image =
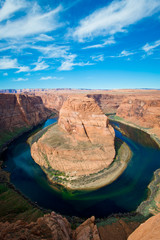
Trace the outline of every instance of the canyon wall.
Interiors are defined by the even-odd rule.
[[[148,219],[146,222],[142,224],[129,236],[128,240],[159,240],[160,238],[160,213]]]
[[[60,111],[64,101],[66,100],[68,96],[85,96],[85,95],[90,98],[93,98],[100,107],[104,113],[116,113],[117,110],[124,97],[124,95],[122,94],[117,95],[113,94],[107,94],[103,93],[97,94],[99,93],[87,94],[82,92],[78,93],[72,92],[68,91],[70,92],[64,93],[46,92],[35,92],[35,95],[41,97],[45,106],[50,109]]]
[[[86,183],[84,176],[91,178],[90,174],[98,174],[100,171],[105,169],[112,163],[115,156],[114,141],[114,129],[109,125],[107,116],[102,112],[100,108],[92,98],[81,96],[75,97],[71,96],[65,101],[60,111],[58,125],[50,127],[47,131],[38,141],[34,142],[31,148],[31,154],[34,160],[47,172],[50,180],[55,181],[54,171],[59,171],[59,179],[61,184],[72,189],[93,188],[97,188],[96,182],[87,180],[89,181]],[[98,187],[107,183],[102,180],[98,182]]]
[[[1,149],[3,145],[11,140],[20,134],[44,121],[48,118],[51,113],[46,107],[44,107],[43,103],[41,98],[37,96],[30,96],[23,94],[0,94],[0,147]]]
[[[124,99],[121,104],[117,111],[117,116],[119,116],[129,121],[141,126],[145,128],[149,128],[160,127],[160,96],[155,96],[157,97],[151,96],[140,96],[134,97],[136,96],[131,96],[129,97]]]
[[[69,94],[66,93],[62,94],[58,94],[46,93],[36,92],[36,94],[34,95],[41,97],[42,100],[45,107],[52,110],[53,111],[57,111],[59,112],[64,102],[67,98]]]
[[[149,129],[150,133],[156,134],[160,139],[160,96],[158,93],[157,95],[141,96],[130,96],[125,98],[118,109],[116,115],[120,117],[125,119],[125,120],[135,124],[136,125],[140,126],[140,127]]]
[[[122,101],[124,97],[124,95],[120,94],[117,95],[113,94],[87,94],[87,96],[94,99],[98,104],[104,113],[116,113],[116,112]]]

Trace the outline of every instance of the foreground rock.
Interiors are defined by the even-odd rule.
[[[160,238],[160,213],[155,216],[154,216],[149,219],[144,223],[139,226],[129,237],[128,240],[159,240]]]
[[[96,174],[109,166],[113,161],[115,155],[114,142],[114,130],[108,123],[108,118],[104,115],[99,107],[93,99],[85,97],[71,97],[66,101],[61,109],[58,125],[53,126],[36,142],[31,146],[31,154],[34,159],[47,173],[50,179],[73,189],[87,188],[83,186],[89,183],[88,188],[96,188],[95,183],[90,183],[89,179],[81,181],[79,180],[85,176]],[[57,171],[55,178],[55,171]]]
[[[99,235],[97,228],[97,227],[94,222],[96,218],[92,217],[87,220],[79,226],[76,230],[72,230],[70,224],[67,220],[67,219],[53,212],[52,213],[44,216],[45,217],[40,218],[35,222],[33,222],[29,224],[26,222],[19,220],[14,223],[5,222],[5,223],[0,222],[0,239],[7,240],[33,239],[36,240],[42,239],[51,240],[89,240],[87,239],[96,240],[100,240]]]
[[[17,94],[0,94],[0,148],[6,143],[10,141],[17,136],[42,122],[46,120],[50,114],[50,111],[44,107],[43,103],[40,97],[34,96],[30,96],[22,94],[21,95]]]

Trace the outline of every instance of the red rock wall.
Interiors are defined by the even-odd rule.
[[[158,96],[138,96],[134,97],[132,96],[124,99],[121,104],[117,111],[117,116],[121,117],[128,121],[132,122],[140,126],[148,128],[160,128],[160,97]]]
[[[113,94],[115,95],[107,94],[89,94],[86,96],[93,98],[97,103],[100,107],[104,113],[116,113],[116,112],[122,101],[124,97],[124,95],[117,95]]]
[[[2,145],[4,134],[7,133],[17,131],[21,128],[23,132],[25,128],[30,128],[37,125],[42,122],[45,121],[50,114],[50,111],[44,107],[43,103],[40,97],[24,95],[23,93],[22,95],[16,94],[0,94],[0,142]],[[8,140],[10,139],[6,139],[6,141]]]

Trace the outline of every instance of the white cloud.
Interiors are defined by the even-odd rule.
[[[80,21],[79,26],[73,30],[73,37],[79,41],[83,41],[87,38],[92,38],[96,36],[109,34],[112,35],[118,32],[122,32],[126,31],[127,27],[141,20],[146,17],[148,17],[154,14],[160,10],[160,1],[158,0],[115,0],[109,5],[105,7],[99,9]]]
[[[99,48],[103,48],[107,45],[115,44],[117,42],[115,41],[113,36],[111,36],[111,37],[104,41],[103,43],[89,46],[82,48],[84,49]]]
[[[28,78],[19,78],[17,79],[12,80],[16,82],[24,81],[28,81]]]
[[[98,56],[94,56],[90,57],[92,58],[92,60],[99,62],[100,61],[104,61],[104,55],[96,55]]]
[[[53,41],[54,39],[54,38],[45,34],[40,34],[39,36],[35,38],[35,40],[40,41],[48,42],[49,41]]]
[[[34,5],[31,3],[30,11],[28,11],[26,16],[16,19],[12,21],[8,21],[4,24],[0,24],[0,39],[13,38],[19,38],[32,35],[48,32],[56,29],[62,25],[57,22],[57,16],[62,9],[62,7],[60,6],[53,10],[45,13],[42,13],[42,12],[38,4],[36,2]]]
[[[21,66],[17,68],[19,68],[18,72],[17,70],[16,73],[25,72],[31,71],[29,70],[31,69],[27,66]]]
[[[142,51],[143,50],[149,55],[151,55],[153,53],[154,49],[160,46],[160,40],[156,41],[155,42],[151,44],[147,43],[146,45],[142,47]]]
[[[136,52],[132,52],[124,50],[118,55],[116,56],[110,56],[111,58],[115,58],[128,57],[128,56],[136,54]],[[128,60],[130,60],[129,57]]]
[[[38,61],[39,62],[37,62],[32,65],[36,65],[34,69],[31,70],[34,71],[38,71],[47,69],[49,66],[49,65],[44,62],[46,61],[42,61],[40,58]]]
[[[61,65],[58,69],[58,70],[63,71],[67,71],[72,70],[74,66],[83,66],[94,65],[94,63],[86,62],[87,63],[81,62],[77,62],[79,63],[74,62],[74,61],[77,56],[78,55],[72,54],[70,55],[69,55],[67,59],[64,61],[63,61]]]
[[[24,0],[5,0],[0,10],[0,22],[4,20],[8,19],[14,15],[14,13],[22,9],[27,7],[27,2]]]
[[[18,64],[17,59],[11,59],[7,57],[2,57],[4,58],[0,58],[0,69],[13,69],[18,68]]]
[[[2,76],[8,76],[8,73],[6,72],[2,74],[4,75]]]
[[[69,48],[68,46],[59,46],[52,44],[51,45],[45,46],[35,46],[33,45],[27,46],[33,49],[35,49],[40,52],[45,56],[43,57],[50,58],[64,58],[68,56],[68,52]]]
[[[72,70],[74,65],[73,60],[74,62],[74,59],[78,56],[74,54],[71,55],[70,56],[69,54],[68,59],[64,60],[66,61],[63,61],[61,65],[58,69],[61,71],[65,71]]]
[[[41,77],[40,81],[41,80],[50,80],[54,78],[50,76],[46,76],[48,77]]]
[[[43,81],[48,80],[59,80],[63,79],[63,77],[49,76],[45,77],[41,77],[40,81],[41,80]]]
[[[129,56],[135,54],[135,53],[124,50],[120,53],[119,57],[124,57]]]

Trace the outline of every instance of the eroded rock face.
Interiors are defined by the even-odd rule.
[[[45,121],[50,114],[50,111],[44,107],[43,103],[40,97],[24,95],[24,94],[18,95],[20,94],[0,94],[0,128],[1,138],[0,140],[5,142],[5,140],[8,141],[15,137],[17,133],[18,134],[22,132],[31,127],[35,126],[41,122]],[[2,138],[6,133],[6,136],[4,140]]]
[[[92,98],[82,97],[76,97],[68,98],[61,109],[58,125],[52,127],[36,142],[32,145],[31,150],[32,156],[36,162],[47,170],[50,168],[59,171],[65,175],[63,179],[67,176],[72,177],[85,176],[94,173],[96,173],[108,167],[112,162],[115,156],[114,141],[114,130],[108,123],[108,118],[104,115],[99,107]],[[69,184],[69,182],[65,180],[64,185]]]
[[[143,127],[149,128],[160,127],[160,97],[142,96],[139,96],[135,97],[130,97],[125,99],[121,104],[117,111],[117,115],[129,121],[134,122],[139,125]]]
[[[129,237],[128,240],[156,240],[160,239],[160,213],[150,218],[144,223],[139,226]]]
[[[40,218],[35,222],[28,223],[21,220],[19,220],[13,223],[6,222],[4,223],[0,222],[0,239],[7,240],[33,239],[36,240],[42,239],[51,240],[90,240],[88,239],[96,240],[100,240],[99,235],[97,228],[95,224],[95,219],[96,218],[92,217],[88,219],[83,223],[75,230],[72,230],[70,224],[67,219],[59,215],[54,212],[51,212],[53,213],[43,216],[45,217]]]
[[[94,222],[95,222],[95,218],[93,215],[92,217],[88,219],[78,227],[75,231],[73,235],[74,237],[74,239],[79,240],[84,240],[89,239],[96,240],[100,240],[99,233],[97,227]]]
[[[75,139],[79,141],[84,141],[84,142],[88,141],[94,144],[94,143],[98,143],[103,144],[105,141],[107,149],[110,153],[109,148],[109,147],[113,148],[114,132],[113,128],[108,124],[108,120],[107,116],[104,115],[99,106],[95,103],[94,99],[86,97],[70,97],[64,102],[63,106],[60,111],[58,125],[63,129],[70,135]],[[114,157],[114,150],[112,154],[112,157]]]

